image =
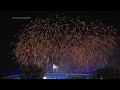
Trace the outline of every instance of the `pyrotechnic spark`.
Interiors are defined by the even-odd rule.
[[[56,16],[55,18],[37,19],[28,24],[24,29],[24,30],[19,36],[19,40],[16,44],[16,48],[14,48],[13,52],[17,58],[17,60],[21,66],[33,65],[37,65],[44,68],[54,63],[56,63],[60,65],[64,64],[71,64],[75,65],[75,68],[83,70],[90,67],[91,66],[96,68],[96,69],[101,67],[107,64],[107,58],[111,55],[113,50],[116,45],[116,41],[115,43],[116,38],[116,34],[113,27],[107,26],[97,21],[98,22],[91,22],[90,24],[86,24],[85,22],[80,20],[78,17],[74,18],[66,17],[60,17]],[[66,69],[70,67],[66,65]]]

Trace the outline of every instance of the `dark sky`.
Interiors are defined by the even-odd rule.
[[[17,33],[20,29],[23,24],[28,24],[26,23],[30,22],[30,19],[15,20],[11,18],[14,17],[18,16],[31,17],[31,19],[35,19],[37,17],[44,16],[42,17],[49,15],[55,14],[56,16],[56,14],[67,15],[71,16],[78,15],[82,16],[86,21],[97,20],[95,19],[103,21],[112,25],[117,29],[120,29],[120,11],[1,11],[0,14],[0,32],[1,30],[0,35],[1,33],[0,38],[0,43],[1,41],[0,46],[0,74],[7,74],[9,73],[17,67],[14,63],[14,62],[11,61],[11,58],[8,57],[8,53],[10,50],[9,45],[11,41],[15,41],[15,38],[14,40],[13,35]],[[120,33],[120,30],[119,31]]]

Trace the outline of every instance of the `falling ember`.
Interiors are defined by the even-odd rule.
[[[14,53],[16,57],[18,62],[21,66],[26,65],[24,66],[31,65],[37,65],[40,67],[46,68],[48,66],[53,64],[53,63],[61,65],[66,64],[65,70],[66,69],[70,68],[66,65],[68,64],[72,64],[74,65],[76,69],[80,69],[81,71],[90,67],[94,67],[96,69],[100,68],[107,64],[108,60],[107,58],[113,54],[112,52],[114,48],[116,45],[116,34],[113,27],[107,26],[97,21],[98,22],[91,22],[90,24],[86,24],[83,20],[82,22],[78,17],[73,18],[61,17],[56,16],[58,17],[50,18],[51,17],[44,19],[35,19],[37,20],[31,22],[27,25],[26,26],[23,31],[19,36],[19,41],[15,44],[16,48],[14,48],[13,53]]]

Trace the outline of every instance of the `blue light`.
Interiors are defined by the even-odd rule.
[[[83,74],[88,74],[93,71],[94,71],[94,68],[90,68],[88,69],[84,71],[83,70]]]
[[[18,77],[16,78],[14,79],[22,79]]]
[[[52,76],[48,75],[50,76],[46,76],[47,79],[68,79],[68,76],[63,75],[65,76],[61,75],[54,76],[56,75]]]
[[[19,69],[17,69],[15,70],[10,73],[11,75],[15,75],[19,73]]]
[[[87,71],[84,71],[83,74],[89,74],[91,72]]]

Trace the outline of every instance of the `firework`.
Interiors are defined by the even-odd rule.
[[[37,18],[36,20],[29,23],[20,34],[19,37],[19,41],[15,44],[16,48],[14,48],[13,52],[15,55],[19,64],[22,66],[32,65],[36,65],[40,67],[46,68],[46,67],[51,65],[54,63],[60,65],[58,66],[65,64],[64,66],[66,69],[71,68],[67,66],[73,64],[74,65],[76,69],[84,70],[90,67],[94,67],[96,69],[102,67],[106,64],[107,64],[108,59],[107,59],[110,55],[114,54],[112,52],[116,44],[115,39],[116,33],[114,32],[114,28],[103,24],[99,22],[98,21],[87,24],[83,21],[81,21],[79,17],[72,18],[68,17],[59,17],[57,16],[53,18],[39,19]]]

